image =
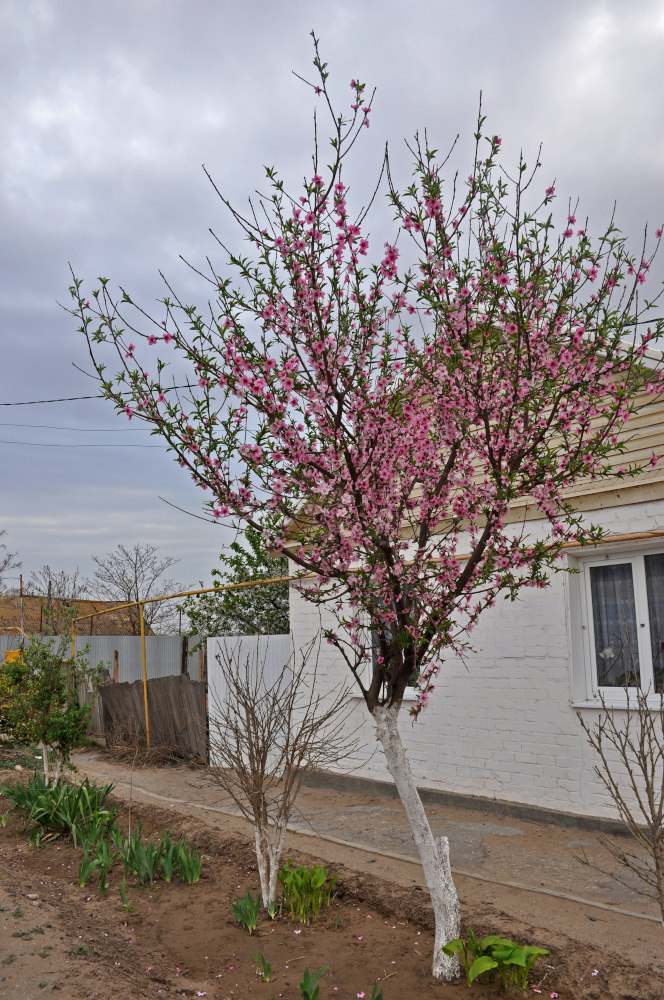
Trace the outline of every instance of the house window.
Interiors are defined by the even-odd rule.
[[[664,552],[645,552],[637,555],[631,552],[627,555],[609,553],[603,558],[588,559],[578,564],[582,577],[580,598],[586,665],[587,695],[595,698],[600,694],[614,702],[619,690],[641,684],[643,689],[656,693],[664,693]]]

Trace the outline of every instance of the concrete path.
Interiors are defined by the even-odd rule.
[[[620,871],[600,842],[600,831],[574,825],[571,817],[535,813],[524,809],[425,792],[425,805],[435,834],[449,837],[453,867],[460,878],[470,877],[498,885],[504,885],[580,901],[581,905],[590,904],[588,920],[605,908],[661,920],[656,903],[636,893],[626,872],[624,886],[577,861],[582,854],[605,869]],[[404,862],[404,873],[418,860],[406,817],[392,786],[383,783],[321,774],[313,777],[301,791],[291,825],[291,839],[311,853],[321,850],[326,841],[358,852],[358,864],[365,866],[387,858]],[[98,781],[112,781],[123,798],[132,793],[133,799],[167,807],[213,822],[227,816],[235,826],[252,836],[252,831],[220,788],[205,780],[203,771],[186,768],[131,768],[114,762],[100,752],[79,753],[73,759],[81,774]],[[311,837],[320,839],[317,848],[311,842]],[[625,847],[632,848],[631,840],[624,838]]]

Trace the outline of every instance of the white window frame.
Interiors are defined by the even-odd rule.
[[[599,686],[596,670],[594,628],[591,593],[590,571],[592,567],[625,564],[631,564],[636,617],[640,678],[644,690],[650,689],[649,702],[655,710],[660,704],[659,695],[653,693],[654,681],[644,559],[647,555],[664,554],[664,540],[642,545],[615,544],[598,547],[587,555],[569,556],[569,567],[577,571],[568,578],[572,662],[571,679],[573,708],[601,707],[601,696],[608,708],[627,708],[627,697],[623,687]]]

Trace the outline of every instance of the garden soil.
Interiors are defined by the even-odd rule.
[[[142,818],[148,836],[169,829],[177,836],[187,835],[204,853],[202,879],[195,885],[156,883],[154,887],[127,886],[131,913],[123,909],[118,890],[121,874],[114,868],[107,896],[101,896],[92,882],[82,889],[76,877],[81,851],[61,842],[32,849],[20,835],[14,813],[0,830],[0,997],[30,1000],[52,992],[63,998],[167,998],[204,996],[221,1000],[300,998],[299,984],[304,971],[328,966],[320,981],[320,1000],[370,998],[375,982],[386,1000],[461,1000],[498,995],[496,984],[468,989],[464,981],[451,985],[433,981],[429,975],[433,920],[422,875],[401,808],[388,786],[320,778],[303,789],[283,856],[308,864],[320,863],[339,876],[336,899],[315,923],[303,927],[284,913],[274,922],[263,916],[254,936],[233,922],[231,901],[258,888],[251,828],[236,812],[219,788],[205,783],[204,772],[183,767],[131,768],[94,752],[76,757],[80,776],[115,783],[124,827]],[[534,967],[527,992],[512,991],[508,996],[648,1000],[664,999],[664,933],[654,903],[575,860],[582,853],[592,862],[611,867],[613,863],[599,843],[599,833],[563,822],[500,812],[489,803],[460,804],[432,796],[426,805],[435,832],[449,835],[464,924],[480,935],[494,933],[551,949]],[[271,967],[269,983],[256,973],[261,953]]]

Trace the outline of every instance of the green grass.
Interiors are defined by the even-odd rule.
[[[34,745],[16,744],[10,741],[1,741],[0,746],[0,770],[14,770],[17,765],[28,771],[42,770],[43,764],[41,752],[38,746]]]

